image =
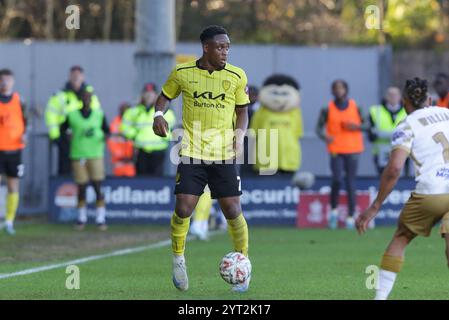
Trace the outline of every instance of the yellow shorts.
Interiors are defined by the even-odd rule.
[[[103,181],[105,178],[105,172],[104,163],[103,159],[89,159],[87,160],[76,160],[72,161],[72,166],[74,179],[77,184],[86,184],[90,181],[98,182],[99,181]]]
[[[435,195],[424,195],[413,193],[405,205],[399,218],[399,224],[404,226],[415,234],[426,237],[430,236],[432,228],[439,222],[441,221],[440,233],[443,235],[449,232],[449,194]]]

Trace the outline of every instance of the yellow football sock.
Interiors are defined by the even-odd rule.
[[[184,255],[186,239],[190,224],[190,218],[181,218],[175,213],[174,213],[171,220],[171,228],[172,248],[174,255]]]
[[[405,260],[401,257],[397,257],[386,254],[384,254],[381,264],[381,269],[392,272],[397,273],[399,273],[403,265],[404,261]]]
[[[248,233],[248,229],[247,222],[242,214],[235,219],[231,220],[227,220],[228,224],[228,230],[233,242],[235,251],[237,252],[241,252],[243,255],[248,256],[248,240],[249,238]]]
[[[15,219],[15,218],[19,203],[19,194],[17,193],[8,193],[7,197],[6,206],[6,215],[5,219],[7,223],[8,222],[12,223]]]
[[[200,198],[196,207],[195,210],[194,220],[197,221],[208,221],[210,216],[212,206],[212,202],[211,193],[209,192],[205,192]]]

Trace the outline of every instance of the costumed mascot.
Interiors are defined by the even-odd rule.
[[[280,74],[276,74],[269,77],[264,83],[259,95],[260,107],[254,114],[251,120],[250,127],[252,133],[256,135],[256,144],[252,150],[256,150],[254,155],[255,161],[254,169],[265,175],[271,175],[274,173],[282,175],[294,175],[299,169],[301,165],[301,152],[300,139],[303,135],[303,124],[302,115],[300,107],[300,87],[297,81],[289,76]],[[274,140],[277,132],[277,147]],[[263,128],[267,131],[258,131]]]

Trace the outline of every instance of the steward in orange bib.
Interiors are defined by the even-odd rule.
[[[449,75],[444,73],[440,73],[436,75],[436,77],[433,86],[438,96],[438,100],[433,103],[435,105],[440,107],[449,108]]]
[[[0,176],[6,176],[8,193],[6,203],[6,213],[5,222],[6,232],[10,235],[14,235],[15,231],[13,226],[19,202],[19,178],[23,176],[24,170],[21,157],[22,150],[25,146],[24,139],[26,124],[22,103],[19,94],[13,91],[15,81],[13,73],[9,70],[0,70]]]
[[[134,148],[132,140],[127,140],[120,132],[120,128],[122,124],[122,118],[125,112],[130,108],[130,104],[123,103],[119,108],[119,115],[111,122],[110,127],[110,137],[107,143],[109,151],[111,154],[111,160],[113,167],[113,172],[114,176],[119,177],[133,177],[136,175],[136,171],[133,158],[134,152]]]
[[[359,154],[364,151],[364,147],[362,130],[365,130],[364,121],[360,110],[355,101],[348,98],[348,94],[349,90],[348,85],[344,80],[335,80],[332,85],[332,93],[335,99],[330,101],[327,107],[322,110],[316,129],[318,136],[327,143],[327,149],[331,157],[332,185],[332,189],[330,199],[332,210],[329,219],[329,227],[334,230],[338,225],[338,202],[340,189],[342,181],[342,173],[345,172],[346,188],[348,196],[348,217],[346,221],[346,227],[353,230],[355,223],[353,216],[355,211],[356,202],[355,191],[355,181],[357,170]]]

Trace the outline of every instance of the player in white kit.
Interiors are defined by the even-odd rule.
[[[404,92],[404,105],[408,115],[406,119],[397,126],[392,138],[392,151],[390,160],[382,175],[378,195],[370,207],[360,215],[356,222],[357,229],[361,235],[367,230],[368,224],[378,213],[382,204],[394,187],[400,176],[405,160],[409,157],[414,161],[416,187],[410,198],[404,207],[400,215],[397,229],[382,259],[375,300],[386,300],[391,292],[397,275],[400,271],[404,261],[404,254],[406,246],[418,235],[428,237],[434,225],[441,221],[440,232],[446,242],[446,254],[449,267],[449,109],[430,106],[431,100],[428,94],[428,85],[426,80],[416,79],[406,81]]]

